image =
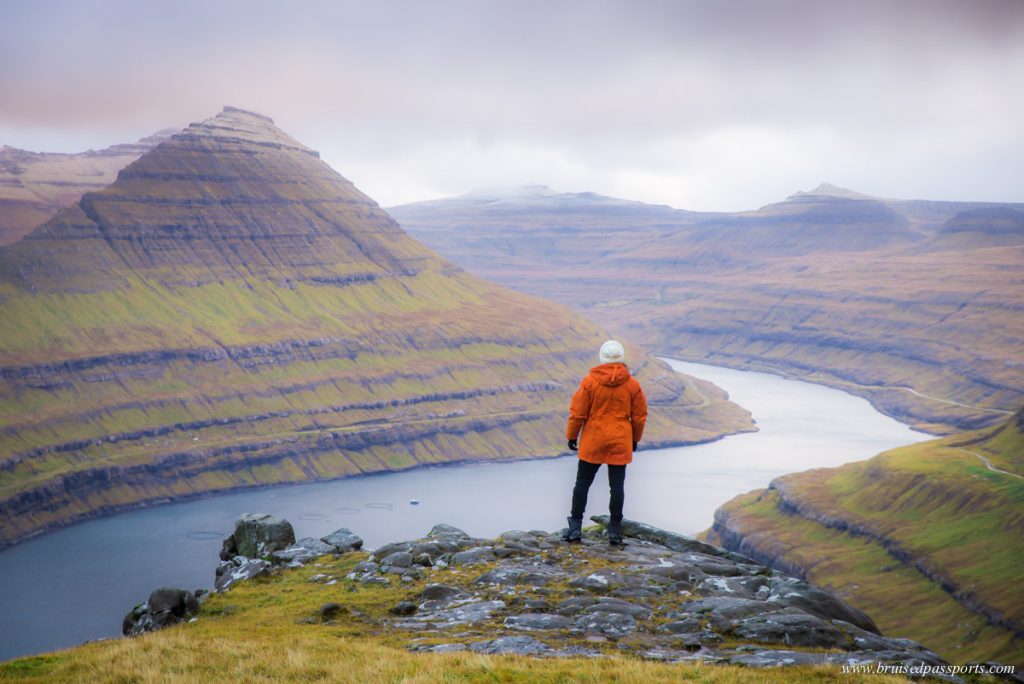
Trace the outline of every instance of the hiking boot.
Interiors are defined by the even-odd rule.
[[[566,532],[563,536],[563,540],[567,542],[581,542],[582,538],[582,518],[567,517],[568,527]]]
[[[621,530],[621,521],[610,521],[607,529],[609,544],[615,546],[625,546]]]

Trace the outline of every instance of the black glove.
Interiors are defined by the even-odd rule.
[[[634,441],[632,443],[632,447],[633,451],[635,451],[637,450],[638,442]]]
[[[568,441],[568,448],[572,451],[578,451],[577,439],[571,439],[569,440]]]

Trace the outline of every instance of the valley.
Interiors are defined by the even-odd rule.
[[[702,214],[579,193],[559,193],[540,186],[392,207],[393,214],[410,233],[473,272],[506,285],[569,305],[604,326],[667,356],[752,370],[767,370],[833,386],[864,396],[882,411],[917,428],[939,434],[995,424],[1014,412],[1024,400],[1024,212],[1021,205],[992,206],[976,203],[881,200],[826,185],[756,211],[727,214]]]
[[[552,456],[562,451],[566,403],[608,334],[568,309],[480,280],[411,239],[380,207],[265,116],[228,107],[220,114],[177,133],[123,169],[110,187],[91,192],[16,243],[0,248],[0,546],[73,522],[134,506],[253,486],[317,480],[457,461]],[[710,385],[682,378],[632,344],[628,355],[654,409],[644,441],[654,446],[700,442],[754,428],[747,413]]]

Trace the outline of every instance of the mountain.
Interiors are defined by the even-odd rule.
[[[117,172],[173,134],[174,130],[164,130],[131,144],[118,144],[102,150],[71,154],[31,152],[7,146],[0,146],[0,246],[16,241],[63,209],[76,203],[84,193],[104,188],[115,179]]]
[[[218,681],[226,677],[272,681],[665,682],[689,681],[797,684],[827,681],[894,683],[907,680],[884,673],[949,665],[925,645],[880,634],[872,618],[822,589],[762,566],[741,555],[635,521],[622,521],[628,545],[610,548],[599,529],[587,530],[582,543],[567,545],[557,533],[508,531],[493,539],[476,538],[450,525],[436,524],[424,538],[391,542],[367,554],[358,535],[345,528],[321,539],[304,538],[284,549],[296,536],[290,522],[262,514],[242,516],[224,546],[228,559],[217,568],[217,589],[211,593],[162,586],[126,614],[121,630],[131,638],[105,640],[0,664],[0,677],[29,682],[81,681],[83,672],[102,672],[112,680],[141,678],[163,682]],[[593,519],[607,525],[606,515]]]
[[[76,520],[143,503],[249,486],[322,479],[456,461],[550,456],[562,450],[568,400],[607,334],[569,309],[505,289],[470,275],[413,240],[374,202],[262,115],[229,108],[172,136],[122,170],[111,186],[89,194],[17,242],[0,250],[0,545]],[[754,429],[748,414],[707,383],[685,378],[631,345],[631,368],[644,384],[653,409],[645,444],[707,441],[728,432]]]
[[[895,449],[868,460],[833,468],[813,470],[777,478],[769,488],[737,497],[719,509],[707,539],[828,588],[875,618],[881,628],[925,642],[949,659],[959,662],[995,659],[1024,667],[1024,595],[1019,591],[1024,552],[1024,409],[997,427]]]
[[[511,260],[523,265],[536,261],[545,264],[555,255],[571,255],[576,262],[599,257],[623,246],[623,231],[627,230],[636,239],[645,240],[669,234],[690,223],[696,214],[660,205],[652,205],[589,193],[565,193],[555,191],[543,185],[478,190],[458,197],[427,201],[390,208],[389,212],[429,247],[458,261],[461,266],[480,272],[498,272]]]
[[[924,431],[946,433],[992,425],[1013,413],[1024,400],[1024,364],[1020,364],[1020,340],[1024,338],[1024,284],[1018,276],[1024,257],[1024,246],[1015,243],[1015,217],[1024,205],[886,199],[826,185],[754,211],[710,215],[662,208],[654,219],[648,204],[604,213],[592,200],[580,201],[574,213],[572,195],[563,194],[558,215],[538,213],[533,202],[504,201],[500,220],[464,198],[395,207],[391,211],[407,231],[479,276],[569,305],[618,334],[634,339],[663,355],[747,369],[767,370],[834,386],[868,398],[879,409]]]

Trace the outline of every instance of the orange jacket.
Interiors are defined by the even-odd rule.
[[[630,375],[628,368],[623,363],[608,363],[595,366],[581,382],[572,399],[566,434],[567,440],[579,439],[578,458],[592,463],[616,465],[624,465],[632,462],[632,442],[639,442],[642,436],[647,416],[647,406],[645,397],[638,381]]]

